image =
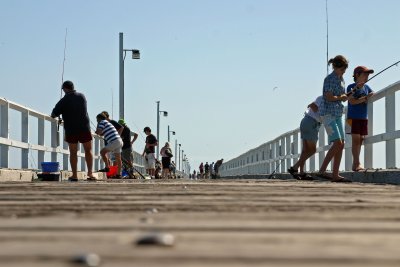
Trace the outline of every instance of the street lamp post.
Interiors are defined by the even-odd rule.
[[[159,157],[159,151],[160,141],[159,137],[160,123],[160,113],[163,113],[163,116],[166,117],[168,116],[168,112],[166,111],[160,111],[159,105],[160,107],[160,101],[155,102],[157,103],[157,140],[159,144],[157,147],[157,160]]]
[[[177,139],[175,139],[175,167],[178,167],[177,163],[178,164],[177,160],[178,160],[177,146],[178,147]]]
[[[123,34],[121,31],[119,34],[119,117],[120,119],[124,119],[124,61],[127,50],[132,52],[132,59],[140,59],[140,51],[136,49],[123,49]]]
[[[170,127],[168,124],[168,142],[170,142],[170,134],[171,132],[173,136],[174,135],[176,134],[175,131],[170,131]]]
[[[181,164],[182,170],[184,173],[184,164],[183,166],[184,160],[184,150],[182,150],[181,155]]]
[[[178,170],[181,170],[181,164],[180,166],[181,156],[181,144],[179,144],[179,152],[178,157],[179,155],[178,160],[178,167],[179,165]]]

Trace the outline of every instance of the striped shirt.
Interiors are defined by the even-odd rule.
[[[330,92],[335,96],[339,96],[345,93],[345,86],[343,78],[339,78],[335,72],[333,72],[327,76],[324,81],[323,88],[323,94]],[[321,116],[330,115],[337,117],[343,116],[342,115],[344,106],[340,100],[336,101],[327,101],[325,97],[324,98],[319,109],[320,111],[319,112]]]
[[[99,122],[97,126],[98,129],[102,130],[102,135],[103,135],[106,142],[109,143],[113,142],[113,141],[118,139],[120,137],[117,131],[113,125],[109,122],[107,120],[103,120]]]

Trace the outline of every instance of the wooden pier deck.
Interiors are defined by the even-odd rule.
[[[395,185],[353,184],[338,184],[327,182],[305,182],[290,180],[136,180],[67,183],[61,182],[0,183],[0,266],[24,267],[77,266],[166,266],[202,267],[207,266],[235,267],[240,266],[380,266],[400,266],[400,187]],[[158,237],[169,233],[174,239],[172,245],[138,245],[137,240],[148,234]],[[84,257],[89,253],[96,253],[102,263],[73,262],[76,257]]]

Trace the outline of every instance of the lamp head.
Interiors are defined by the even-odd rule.
[[[166,117],[168,116],[168,112],[167,111],[163,111],[163,116]]]
[[[132,52],[132,59],[140,59],[140,51],[136,49],[133,49]]]

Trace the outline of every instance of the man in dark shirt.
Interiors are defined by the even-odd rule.
[[[219,168],[222,164],[223,163],[223,159],[219,160],[217,160],[214,166],[215,176],[215,178],[219,177]]]
[[[152,134],[151,135],[151,130],[149,127],[145,127],[143,132],[147,135],[146,140],[146,144],[144,150],[142,154],[145,158],[145,167],[149,175],[155,177],[155,166],[156,162],[155,153],[155,146],[159,145],[158,144],[158,141],[156,137]]]
[[[132,146],[138,137],[138,133],[131,132],[130,128],[128,127],[123,119],[119,119],[118,123],[123,126],[123,130],[121,134],[121,137],[123,141],[123,145],[121,155],[125,166],[125,163],[130,170],[133,166],[133,159],[134,161],[133,154],[133,148]],[[133,133],[133,138],[131,141],[131,136]],[[128,172],[131,177],[132,174]]]
[[[68,143],[70,152],[70,161],[72,172],[72,176],[67,180],[75,182],[78,180],[77,173],[77,163],[78,159],[77,155],[78,147],[78,142],[82,143],[85,151],[85,158],[88,170],[87,174],[89,178],[87,179],[94,179],[92,171],[93,162],[92,145],[92,138],[87,110],[87,102],[85,96],[81,93],[76,92],[74,89],[74,84],[70,81],[65,81],[62,86],[62,90],[64,91],[65,95],[55,106],[52,112],[51,117],[55,118],[61,115],[64,122],[65,140]]]
[[[204,164],[205,175],[205,179],[209,179],[209,170],[210,166],[207,161],[205,165]]]

